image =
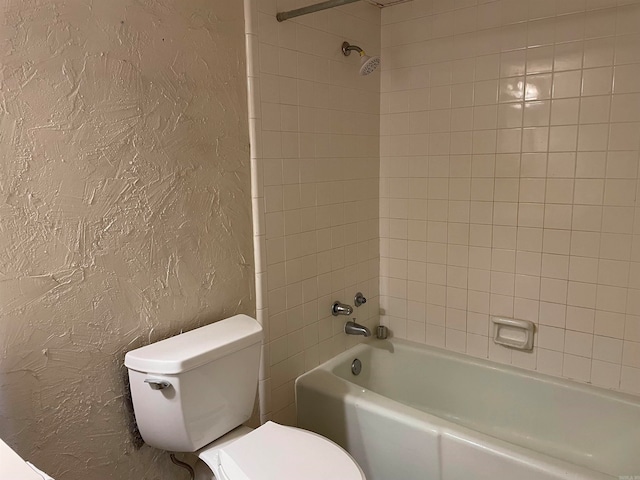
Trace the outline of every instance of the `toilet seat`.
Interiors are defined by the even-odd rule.
[[[218,445],[203,448],[196,454],[211,467],[218,480],[281,480],[294,479],[317,480],[337,479],[344,480],[366,480],[362,470],[348,453],[330,440],[308,431],[292,427],[287,427],[271,422],[267,423],[235,440]]]

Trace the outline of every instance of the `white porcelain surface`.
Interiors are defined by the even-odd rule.
[[[350,455],[335,443],[314,433],[297,428],[283,426],[269,421],[252,432],[245,428],[230,433],[213,444],[202,449],[195,454],[209,466],[219,480],[274,480],[291,479],[320,480],[330,479],[351,480],[364,480],[364,474]]]
[[[125,367],[141,372],[164,374],[179,374],[214,361],[229,354],[260,342],[262,335],[262,328],[256,320],[246,315],[241,314],[145,346],[128,352],[125,357]]]
[[[575,479],[602,480],[640,472],[640,403],[634,397],[616,393],[400,340],[373,342],[353,348],[299,378],[296,382],[298,425],[317,432],[337,442],[351,453],[370,479],[401,478],[405,480],[431,478],[450,480],[462,478]],[[350,365],[357,356],[362,362],[362,372],[358,377],[351,374]]]
[[[137,424],[144,441],[151,446],[164,450],[180,452],[192,452],[215,440],[249,419],[252,413],[257,389],[260,353],[260,325],[254,320],[242,314],[229,319],[165,340],[164,346],[151,350],[159,354],[156,359],[149,353],[130,352],[134,358],[154,366],[154,372],[150,373],[129,368],[130,387]],[[167,370],[174,371],[177,364],[181,362],[189,363],[193,345],[198,355],[214,360],[178,374],[163,374],[161,368],[155,368],[167,358]],[[148,379],[168,381],[171,386],[162,390],[154,390],[144,381]],[[209,352],[200,336],[209,340]],[[225,354],[216,354],[219,347]],[[235,324],[238,333],[232,333]],[[157,344],[139,349],[144,350]],[[181,337],[188,337],[186,342]]]
[[[137,424],[144,441],[153,447],[174,452],[195,452],[199,459],[206,463],[218,480],[275,480],[301,478],[308,480],[322,480],[332,478],[344,480],[364,480],[364,474],[350,455],[331,441],[314,433],[269,422],[255,430],[238,426],[249,419],[253,410],[258,380],[260,351],[261,327],[256,321],[244,315],[239,315],[128,353],[126,362]],[[169,387],[154,390],[145,380],[165,381]],[[198,477],[202,478],[202,467],[198,465]]]
[[[42,477],[29,467],[24,460],[5,443],[0,438],[0,478],[10,480],[42,480]]]

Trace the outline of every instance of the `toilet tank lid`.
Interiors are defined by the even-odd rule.
[[[129,369],[145,373],[166,374],[177,374],[193,369],[237,351],[260,342],[262,337],[262,327],[256,320],[246,315],[241,314],[198,328],[128,352],[125,357],[125,366]]]

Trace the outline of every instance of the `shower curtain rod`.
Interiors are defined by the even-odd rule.
[[[288,19],[336,7],[356,2],[361,0],[329,0],[320,3],[311,5],[288,11],[277,13],[276,17],[279,23]]]

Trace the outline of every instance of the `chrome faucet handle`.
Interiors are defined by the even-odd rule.
[[[335,301],[332,305],[331,311],[333,316],[344,315],[348,316],[352,314],[353,313],[353,309],[350,305],[342,304],[338,301]]]
[[[361,292],[357,292],[354,298],[354,305],[357,307],[359,307],[367,302],[367,300]]]

